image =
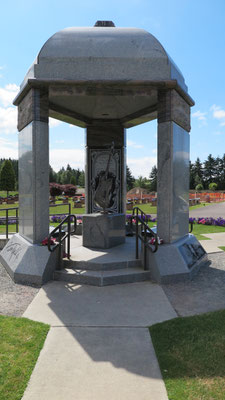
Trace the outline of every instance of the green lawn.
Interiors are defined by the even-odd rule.
[[[44,324],[28,320],[24,318],[20,318],[0,316],[0,400],[19,400],[21,399],[39,355],[50,327]]]
[[[210,240],[210,239],[202,235],[209,233],[218,233],[225,232],[225,227],[210,225],[208,225],[194,224],[192,233],[195,235],[198,240]]]
[[[225,246],[219,246],[220,249],[224,251],[225,251]]]
[[[7,192],[5,191],[0,191],[0,197],[2,197],[6,198],[7,196]],[[9,191],[9,196],[13,196],[18,194],[18,191]]]
[[[204,314],[199,316],[179,318],[155,325],[150,328],[150,332],[168,394],[169,400],[225,400],[225,310]]]

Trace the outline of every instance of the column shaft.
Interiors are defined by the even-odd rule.
[[[49,234],[49,146],[48,123],[48,95],[37,89],[32,89],[22,101],[19,106],[18,122],[19,136],[19,210],[20,214],[19,229],[19,234],[33,243],[39,243]]]

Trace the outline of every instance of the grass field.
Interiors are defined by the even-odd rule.
[[[0,316],[0,400],[19,400],[21,399],[28,382],[31,374],[44,343],[46,337],[49,330],[49,326],[41,323],[32,321],[22,318]]]
[[[150,327],[150,332],[168,394],[169,400],[225,400],[225,310],[216,312],[205,314],[199,316],[179,318],[159,324]]]

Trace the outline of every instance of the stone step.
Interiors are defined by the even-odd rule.
[[[72,259],[68,260],[63,259],[63,267],[66,268],[72,268],[78,270],[89,270],[98,271],[122,269],[131,268],[140,268],[142,267],[142,263],[140,259],[126,260],[125,260],[118,258],[117,260],[113,260],[102,257],[98,257],[97,259],[89,260],[76,260]]]
[[[94,270],[78,270],[67,268],[59,271],[54,271],[54,280],[67,282],[79,284],[85,284],[97,286],[104,286],[109,285],[130,283],[139,282],[150,280],[150,271],[145,271],[139,268],[131,268],[108,270],[109,271],[102,270],[98,271]]]

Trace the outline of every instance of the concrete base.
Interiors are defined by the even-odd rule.
[[[153,253],[149,250],[147,250],[147,268],[149,268],[151,280],[161,283],[173,283],[181,281],[190,280],[198,271],[200,267],[208,261],[207,254],[197,239],[191,234],[189,234],[174,243],[159,245],[157,253]]]
[[[53,273],[57,265],[57,250],[53,253],[48,252],[47,246],[34,245],[26,240],[18,234],[15,234],[8,242],[0,253],[0,261],[13,280],[18,283],[40,286],[50,279],[52,279]]]
[[[83,246],[93,248],[98,248],[105,249],[110,248],[116,246],[125,242],[125,214],[102,214],[96,213],[83,216]]]

